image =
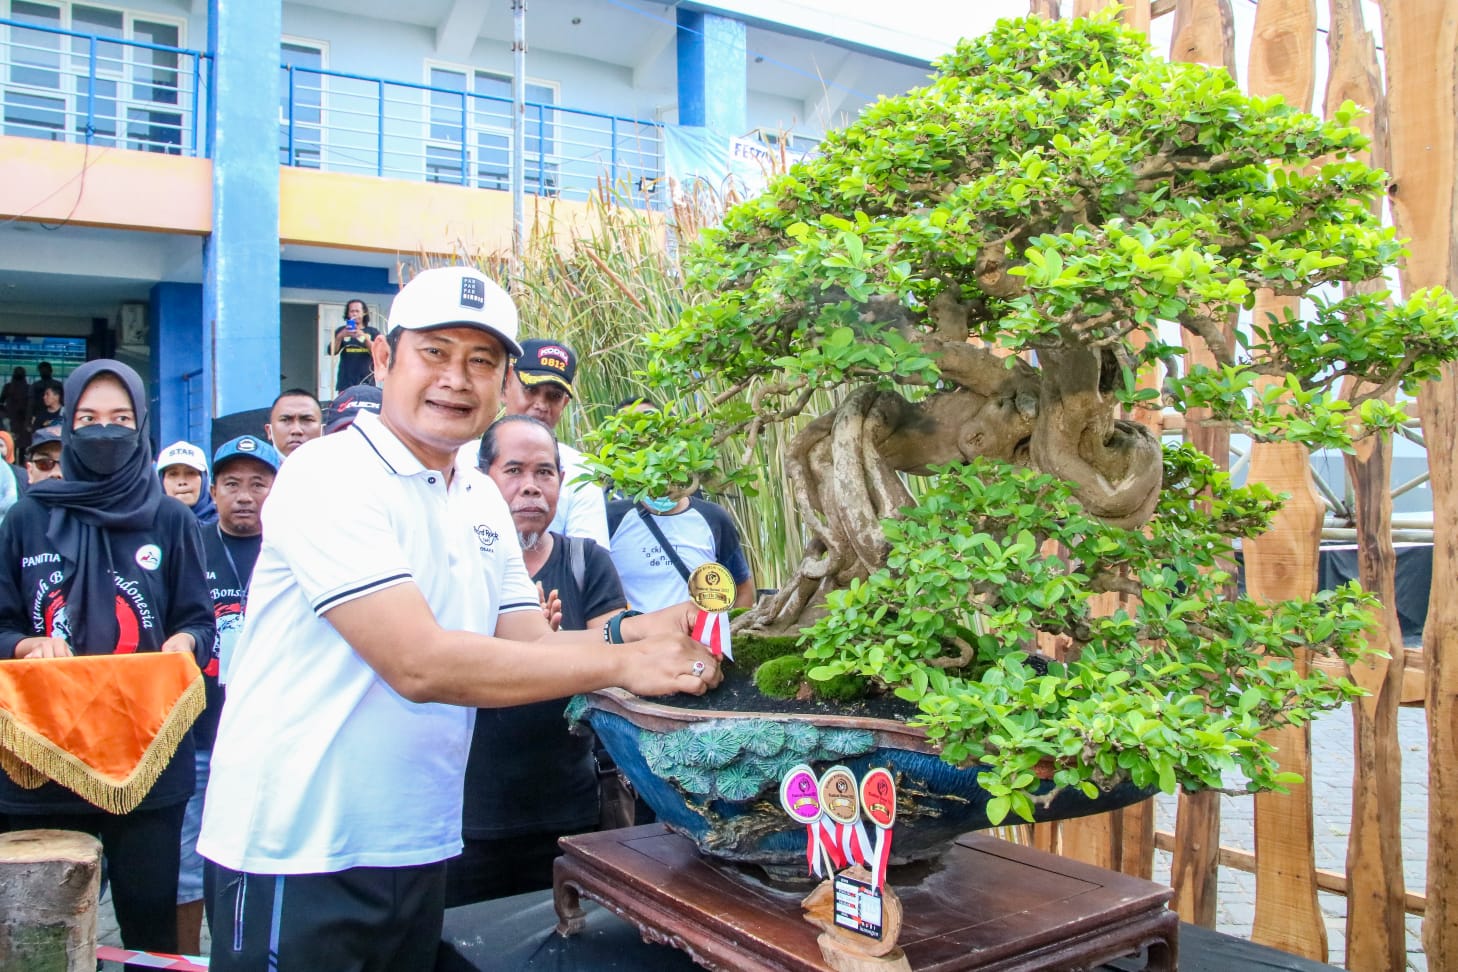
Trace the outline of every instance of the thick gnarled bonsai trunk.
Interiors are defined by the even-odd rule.
[[[1084,348],[1041,352],[1038,372],[1015,363],[991,374],[995,382],[979,391],[960,386],[913,402],[896,392],[865,385],[851,392],[838,407],[808,424],[793,440],[786,468],[795,500],[810,536],[802,563],[776,594],[764,599],[740,619],[739,627],[762,633],[789,633],[813,622],[827,594],[883,566],[888,548],[880,522],[913,502],[901,476],[927,474],[933,467],[985,457],[1031,466],[1077,484],[1077,495],[1088,511],[1119,526],[1137,526],[1151,515],[1162,483],[1162,453],[1157,439],[1139,424],[1117,419],[1117,402],[1105,388],[1117,363]]]

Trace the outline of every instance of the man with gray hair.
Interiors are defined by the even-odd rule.
[[[562,714],[566,699],[478,711],[466,773],[462,855],[447,862],[447,907],[550,888],[558,838],[595,829],[600,820],[599,782],[591,735],[570,733]],[[477,464],[501,490],[521,544],[524,564],[562,630],[603,631],[627,606],[610,555],[591,540],[550,531],[564,476],[555,435],[544,422],[522,415],[507,415],[491,425],[482,437]]]

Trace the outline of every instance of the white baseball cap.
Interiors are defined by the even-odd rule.
[[[464,326],[484,331],[498,338],[510,355],[519,357],[523,351],[517,341],[518,315],[514,303],[505,290],[474,268],[463,266],[451,266],[425,270],[415,275],[394,298],[388,318],[389,329],[431,330],[436,328]]]
[[[206,456],[202,449],[185,441],[178,441],[162,450],[157,459],[155,468],[159,473],[171,466],[184,465],[206,475],[209,469]]]

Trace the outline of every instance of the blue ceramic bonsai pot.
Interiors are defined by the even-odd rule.
[[[897,810],[892,864],[936,857],[959,834],[991,826],[985,811],[990,795],[978,785],[979,767],[959,768],[944,763],[921,731],[897,721],[850,716],[753,713],[683,709],[651,702],[615,688],[574,698],[567,715],[590,725],[621,771],[665,825],[694,840],[704,855],[729,861],[804,870],[807,828],[793,821],[778,805],[778,787],[785,772],[798,763],[809,763],[818,773],[835,764],[845,765],[860,777],[873,767],[887,767],[897,782]],[[1122,808],[1153,794],[1125,782],[1091,799],[1075,788],[1067,788],[1037,810],[1038,822],[1065,819]],[[1054,788],[1050,779],[1039,792]]]

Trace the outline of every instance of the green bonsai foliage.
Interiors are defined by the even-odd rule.
[[[1299,677],[1287,659],[1300,647],[1352,658],[1360,649],[1365,599],[1352,589],[1273,607],[1224,596],[1232,538],[1260,533],[1278,500],[1260,489],[1240,490],[1189,450],[1167,450],[1122,410],[1138,402],[1201,410],[1257,438],[1340,448],[1403,417],[1381,399],[1394,388],[1410,391],[1458,353],[1458,306],[1446,291],[1425,291],[1395,303],[1390,294],[1340,293],[1335,284],[1385,278],[1404,251],[1373,212],[1386,178],[1352,158],[1365,145],[1346,107],[1329,122],[1241,91],[1225,71],[1165,61],[1111,21],[1029,21],[1007,22],[944,58],[929,86],[879,103],[699,239],[686,262],[692,301],[677,324],[652,335],[648,379],[668,404],[660,414],[619,416],[600,427],[599,470],[629,495],[681,495],[701,484],[757,485],[747,451],[770,426],[797,428],[784,468],[809,540],[801,566],[736,623],[738,630],[804,634],[811,676],[869,675],[913,700],[948,761],[991,760],[999,811],[1028,815],[1038,761],[1052,758],[1060,786],[1095,787],[1117,775],[1165,788],[1219,786],[1222,772],[1239,768],[1256,788],[1281,785],[1257,732],[1338,703],[1353,691],[1316,673]],[[1176,355],[1161,324],[1204,339],[1217,363],[1171,377],[1163,392],[1137,388],[1139,371]],[[1299,314],[1253,321],[1230,340],[1225,326],[1263,290],[1304,298]],[[1040,631],[1068,638],[1070,663],[1039,677],[1022,662]],[[1120,593],[1132,606],[1101,619],[1087,609],[1091,593]],[[1364,382],[1348,402],[1336,394],[1349,377]]]
[[[1160,504],[1143,529],[1129,529],[1089,516],[1078,506],[1069,483],[987,458],[940,470],[922,503],[884,525],[892,547],[886,566],[830,596],[828,613],[802,635],[813,679],[843,678],[848,671],[881,679],[922,710],[919,719],[948,762],[989,764],[983,783],[996,797],[989,816],[999,820],[1009,809],[1031,819],[1035,764],[1052,761],[1056,784],[1094,790],[1124,774],[1138,785],[1164,789],[1221,787],[1222,774],[1237,769],[1255,789],[1285,783],[1259,733],[1275,725],[1303,722],[1315,710],[1337,706],[1358,691],[1317,671],[1301,676],[1290,662],[1297,648],[1352,661],[1363,655],[1372,598],[1351,585],[1307,600],[1261,605],[1246,597],[1225,598],[1235,536],[1254,536],[1267,528],[1273,499],[1262,487],[1234,489],[1208,458],[1188,447],[1168,450]],[[1022,661],[1040,632],[1069,638],[1071,660],[1039,676]],[[1130,595],[1125,607],[1108,616],[1094,617],[1089,599],[1108,591]],[[1047,541],[1057,541],[1061,553],[1039,555]],[[1200,498],[1218,496],[1205,510]]]

